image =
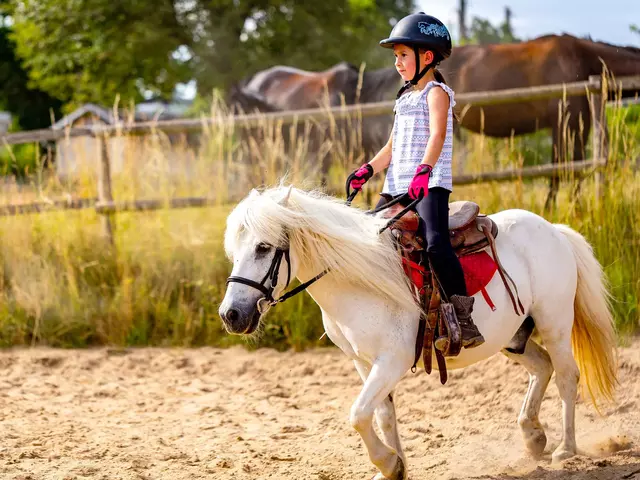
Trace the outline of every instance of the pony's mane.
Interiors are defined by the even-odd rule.
[[[385,221],[381,218],[366,214],[361,209],[345,206],[344,201],[316,191],[308,191],[292,188],[287,203],[283,204],[290,187],[279,186],[262,191],[254,190],[238,204],[228,217],[225,235],[225,250],[231,259],[247,233],[259,241],[283,248],[289,246],[309,271],[319,273],[328,267],[332,269],[326,278],[358,285],[375,292],[391,303],[401,305],[406,308],[419,307],[402,267],[401,258],[395,248],[388,231],[378,236],[378,231]]]

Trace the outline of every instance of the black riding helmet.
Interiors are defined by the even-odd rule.
[[[379,42],[382,47],[391,48],[396,44],[401,44],[413,47],[416,58],[416,71],[413,79],[404,86],[398,94],[398,98],[410,85],[415,85],[433,65],[437,65],[440,61],[449,57],[452,50],[451,36],[446,26],[436,18],[423,12],[409,15],[399,20],[393,28],[389,37]],[[434,60],[420,71],[420,63],[419,48],[434,51]]]

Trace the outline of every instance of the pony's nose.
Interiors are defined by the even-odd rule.
[[[240,315],[239,314],[238,310],[231,308],[224,314],[224,316],[228,323],[233,324],[238,321]]]

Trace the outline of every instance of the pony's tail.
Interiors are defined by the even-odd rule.
[[[554,225],[570,242],[577,264],[577,289],[574,305],[574,321],[571,338],[574,355],[581,374],[581,386],[586,388],[597,410],[597,396],[613,402],[614,392],[617,382],[616,369],[616,337],[614,321],[609,306],[610,296],[602,267],[594,255],[592,247],[581,234],[565,225]]]

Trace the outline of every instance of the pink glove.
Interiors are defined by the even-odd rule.
[[[364,163],[359,169],[354,172],[354,178],[350,182],[350,187],[355,190],[360,190],[364,185],[373,175],[374,171],[370,164]]]
[[[425,164],[421,164],[416,168],[416,173],[409,187],[408,192],[410,198],[414,200],[418,199],[422,195],[424,199],[428,194],[428,186],[430,175],[433,168],[429,165]]]

